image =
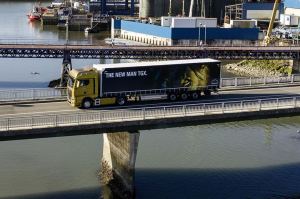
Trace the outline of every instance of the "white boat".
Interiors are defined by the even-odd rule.
[[[63,2],[58,0],[55,0],[55,1],[51,3],[51,7],[61,7],[63,4]]]

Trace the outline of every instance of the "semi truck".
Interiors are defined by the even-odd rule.
[[[74,69],[69,72],[69,76],[67,88],[67,98],[69,103],[74,107],[89,108],[95,106],[115,104],[119,105],[123,105],[130,101],[138,101],[162,98],[166,98],[171,101],[192,99],[197,100],[203,95],[209,96],[213,92],[217,91],[220,86],[220,61],[212,59],[188,59],[186,60],[156,61],[146,62],[125,63],[111,64],[95,64],[91,67],[87,67],[82,69]]]

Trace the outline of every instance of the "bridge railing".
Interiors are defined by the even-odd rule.
[[[251,87],[260,86],[282,84],[291,84],[300,83],[300,74],[295,74],[288,76],[268,77],[243,77],[225,78],[221,78],[221,86],[222,88],[231,87]]]
[[[0,90],[0,103],[3,102],[13,102],[17,101],[36,100],[57,99],[61,98],[65,98],[67,94],[66,93],[66,89],[50,89],[45,88],[47,89],[28,89],[8,90]]]
[[[300,97],[298,96],[292,97],[275,98],[239,101],[234,101],[211,103],[203,103],[183,105],[167,106],[132,109],[127,109],[99,111],[80,111],[69,113],[62,113],[42,114],[30,116],[4,118],[0,119],[0,131],[4,132],[5,131],[19,130],[41,128],[49,128],[67,126],[74,126],[90,124],[112,123],[117,122],[136,121],[140,121],[154,119],[174,118],[190,116],[199,116],[219,114],[234,113],[259,111],[270,110],[294,108],[300,107]]]
[[[290,76],[270,77],[258,77],[254,78],[250,77],[243,77],[225,78],[221,78],[221,88],[228,88],[255,87],[275,85],[286,84],[300,84],[300,74],[295,74]],[[67,94],[66,89],[50,89],[44,88],[46,89],[29,89],[7,90],[0,90],[0,102],[13,102],[29,100],[35,100],[58,99],[65,99]]]

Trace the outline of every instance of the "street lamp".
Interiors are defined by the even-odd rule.
[[[205,29],[205,32],[204,43],[206,46],[207,34],[207,29],[206,24],[203,25]]]
[[[201,31],[202,23],[199,23],[199,32],[198,36],[199,46],[201,46]]]
[[[66,45],[68,45],[69,35],[69,21],[67,17],[65,25],[66,27]]]

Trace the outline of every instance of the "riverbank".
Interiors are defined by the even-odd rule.
[[[244,60],[237,63],[232,63],[224,65],[225,70],[226,70],[237,75],[238,76],[250,76],[255,77],[274,76],[291,75],[293,70],[291,62],[286,60]]]

